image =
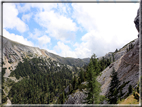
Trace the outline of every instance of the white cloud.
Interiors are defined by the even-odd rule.
[[[24,31],[28,30],[28,26],[19,18],[18,17],[18,11],[15,6],[15,4],[9,3],[4,3],[3,6],[3,26],[4,28],[8,28],[12,29],[15,28],[20,32],[26,32]]]
[[[137,37],[137,31],[133,22],[135,17],[137,13],[138,6],[139,4],[113,4],[97,4],[91,4],[87,3],[87,4],[82,3],[80,4],[75,4],[75,3],[71,5],[74,7],[73,18],[77,20],[77,22],[87,30],[86,34],[82,36],[81,41],[81,43],[75,43],[74,46],[75,50],[71,50],[69,46],[64,44],[63,42],[58,42],[54,49],[57,52],[61,55],[65,57],[69,56],[71,57],[82,58],[89,57],[93,54],[95,53],[98,57],[105,55],[106,53],[115,51],[116,47],[118,49],[120,48]]]
[[[21,3],[16,3],[17,8],[19,13],[30,11],[31,7],[31,3],[22,4],[24,5],[22,6],[19,4]]]
[[[30,46],[34,46],[34,44],[30,41],[29,41],[25,38],[23,36],[12,34],[14,33],[10,33],[5,29],[3,29],[3,36],[9,39],[20,43],[26,45]]]
[[[25,21],[29,21],[32,16],[32,13],[28,13],[30,14],[25,14],[22,16],[22,20]]]
[[[58,40],[60,40],[64,41],[68,39],[72,39],[72,37],[76,37],[75,36],[74,32],[77,31],[78,27],[77,29],[76,23],[75,23],[69,18],[67,18],[57,13],[55,13],[52,11],[43,11],[45,12],[41,12],[37,14],[36,13],[36,17],[35,19],[38,24],[46,28],[47,28],[47,29],[46,33],[50,34],[48,35],[54,37]]]
[[[58,13],[61,15],[63,15],[67,17],[70,15],[71,15],[71,8],[69,3],[58,3],[57,5]]]
[[[93,30],[87,33],[83,36],[82,35],[81,41],[83,42],[79,43],[76,43],[72,46],[74,46],[74,50],[70,50],[72,49],[67,45],[66,45],[62,42],[60,40],[54,48],[54,51],[58,53],[62,56],[66,57],[83,58],[90,57],[95,53],[97,57],[103,56],[104,55],[108,52],[110,52],[115,51],[116,47],[118,50],[120,47],[120,42],[115,40],[118,40],[118,38],[114,38],[111,40],[110,40],[111,42],[106,41],[105,39],[101,38],[103,34],[104,33],[97,33]]]
[[[59,54],[60,56],[67,57],[82,58],[90,57],[92,54],[91,55],[91,51],[88,47],[90,46],[86,46],[89,44],[85,42],[83,42],[80,44],[77,43],[74,45],[75,49],[74,50],[70,50],[72,49],[67,45],[62,42],[63,41],[58,41],[56,46],[54,46],[53,51]]]
[[[82,42],[83,43],[79,44],[83,46],[78,46],[76,50],[80,50],[81,51],[86,48],[93,54],[94,53],[98,55],[96,56],[101,56],[106,54],[108,52],[113,51],[117,48],[121,48],[124,45],[136,38],[138,33],[137,32],[133,21],[136,16],[137,12],[138,7],[139,9],[139,4],[135,4],[129,3],[130,4],[122,3],[90,3],[92,4],[88,3],[84,4],[85,3],[76,4],[78,3],[73,3],[72,5],[74,10],[73,14],[73,18],[75,18],[80,25],[84,27],[87,31],[88,33],[83,36],[82,38]],[[86,53],[87,57],[89,54]],[[81,47],[84,46],[84,48]],[[83,51],[86,52],[88,51]]]
[[[46,35],[44,35],[38,38],[38,40],[39,44],[42,45],[46,45],[48,42],[49,44],[51,39]]]
[[[40,11],[44,11],[42,10],[47,11],[48,11],[52,9],[53,8],[57,8],[57,3],[39,3],[41,4],[35,3],[30,4],[33,6],[31,7],[35,7],[39,8]]]
[[[58,53],[62,56],[65,57],[69,57],[69,56],[73,57],[77,57],[74,51],[71,51],[70,47],[67,45],[66,45],[61,41],[59,41],[56,46],[55,45],[53,51],[57,52]]]
[[[22,7],[20,4],[17,4],[18,11],[21,12],[26,12],[31,10],[31,8],[38,8],[39,11],[44,11],[42,10],[47,11],[48,11],[52,9],[53,8],[57,8],[57,3],[25,3],[25,5],[24,3]]]
[[[37,39],[40,35],[41,37],[42,33],[39,29],[35,28],[33,33],[29,32],[29,37],[27,38]]]
[[[59,11],[62,15],[62,13],[67,13],[67,9],[65,5],[66,4],[58,3]]]
[[[44,35],[44,33],[38,29],[36,28],[35,28],[33,33],[30,32],[29,35],[28,39],[29,38],[30,38],[34,40],[35,41],[38,41],[36,42],[35,42],[35,46],[43,49],[47,49],[50,44],[51,46],[51,41],[50,43],[51,39],[51,38],[46,35]]]
[[[83,50],[84,47],[90,51],[87,52],[88,51],[83,51],[87,53],[86,54],[87,57],[90,57],[94,52],[97,56],[98,57],[102,56],[109,52],[115,51],[116,47],[118,50],[120,47],[120,45],[123,45],[118,41],[120,40],[116,37],[111,39],[111,37],[109,41],[106,41],[103,37],[102,39],[103,35],[105,35],[104,33],[100,33],[96,32],[93,30],[89,32],[83,36],[81,40],[82,40],[82,43],[81,44],[77,46],[78,52]],[[85,56],[85,55],[83,56],[84,58]]]

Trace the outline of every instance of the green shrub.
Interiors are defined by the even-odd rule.
[[[133,96],[135,96],[135,91],[133,91]]]
[[[79,86],[79,90],[82,91],[82,89],[86,88],[86,85],[82,84]]]
[[[117,103],[118,105],[121,100],[120,98],[119,98],[118,98]]]
[[[136,95],[133,97],[139,101],[139,97],[138,93],[133,94]]]

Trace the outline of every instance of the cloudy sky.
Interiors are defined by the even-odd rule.
[[[137,34],[138,34],[133,21],[137,14],[137,10],[139,7],[139,3],[42,3],[3,3],[3,36],[26,45],[31,46],[38,47],[59,55],[65,57],[69,57],[82,58],[91,57],[92,54],[95,53],[97,57],[102,56],[109,52],[113,52],[117,49],[119,49],[126,44],[131,41],[137,38]]]

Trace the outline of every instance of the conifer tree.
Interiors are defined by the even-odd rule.
[[[62,104],[63,104],[65,100],[65,95],[63,91],[62,96]]]
[[[73,89],[77,89],[78,81],[76,76],[74,76],[73,81]]]
[[[110,65],[112,61],[111,58],[110,56],[110,58]]]
[[[80,78],[82,83],[84,80],[84,72],[81,68],[80,74]]]
[[[112,78],[110,85],[109,93],[108,97],[110,105],[111,104],[116,104],[117,102],[118,96],[118,92],[117,88],[119,84],[119,81],[117,75],[117,71],[116,73],[114,67],[111,75],[111,79]]]
[[[69,94],[73,89],[73,88],[71,84],[69,84]]]
[[[118,49],[116,49],[115,52],[118,52]]]
[[[132,86],[130,84],[128,90],[129,94],[133,93],[132,92]]]
[[[93,55],[90,60],[90,61],[87,71],[87,80],[88,84],[87,85],[87,89],[85,94],[87,94],[87,98],[84,100],[86,100],[85,103],[92,104],[99,104],[100,102],[100,96],[101,98],[100,93],[101,91],[99,82],[96,80],[98,71],[97,62],[96,56],[94,55]]]
[[[112,53],[113,61],[114,62],[115,61],[114,54],[115,53]]]

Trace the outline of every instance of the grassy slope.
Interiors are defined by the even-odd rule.
[[[119,104],[139,104],[139,103],[136,99],[135,100],[133,95],[132,95],[129,96],[125,99],[119,102]]]

